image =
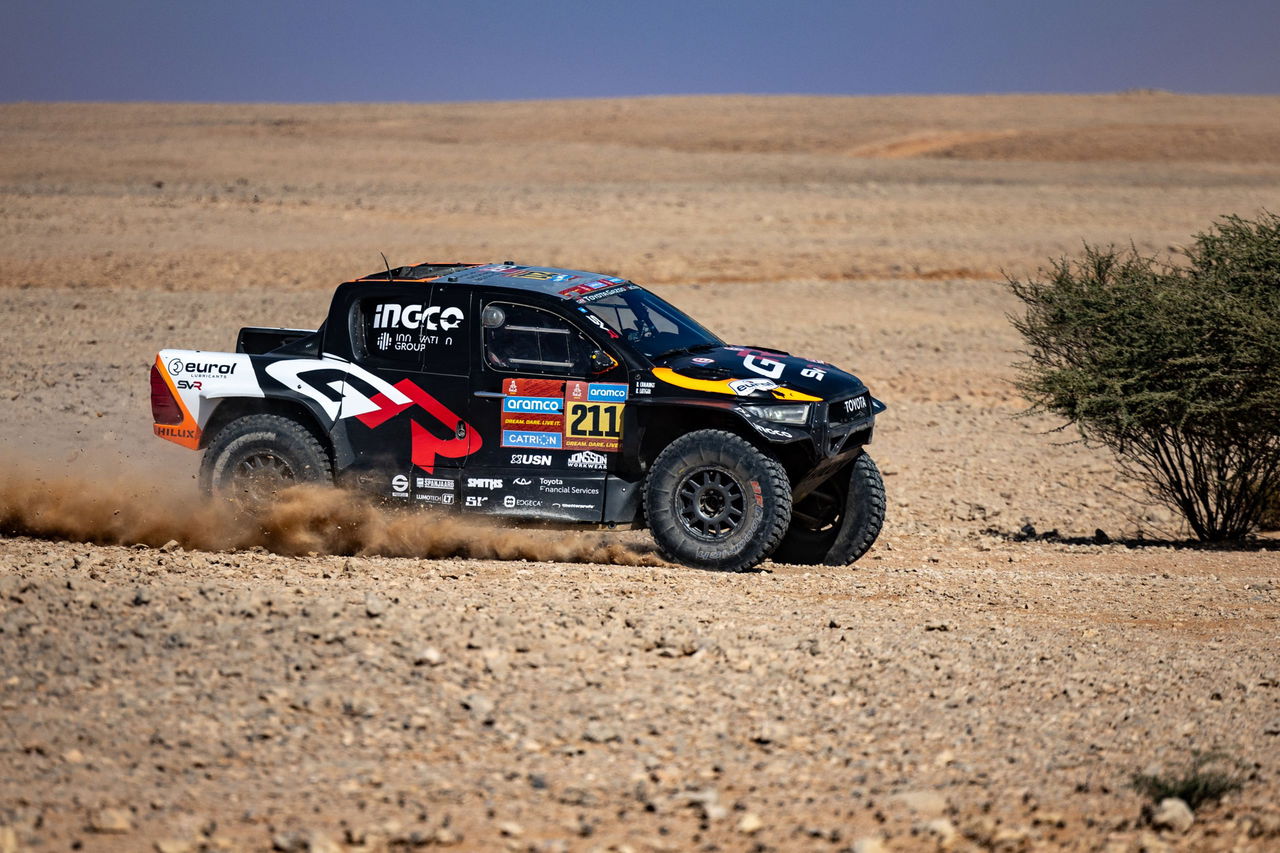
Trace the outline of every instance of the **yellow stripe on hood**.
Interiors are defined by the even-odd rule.
[[[652,370],[653,375],[658,379],[668,384],[687,389],[738,396],[730,386],[732,379],[720,380],[706,380],[687,377],[669,368],[659,367]],[[779,387],[771,390],[776,399],[790,401],[819,401],[821,398],[790,389]]]

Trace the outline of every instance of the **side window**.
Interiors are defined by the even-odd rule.
[[[565,320],[552,313],[531,307],[492,301],[484,308],[481,319],[484,330],[484,358],[491,369],[508,372],[537,373],[555,375],[586,376],[588,367],[588,355],[592,348],[583,334]]]
[[[361,355],[384,366],[423,370],[436,373],[463,375],[468,373],[466,342],[468,300],[466,291],[428,286],[408,286],[405,292],[364,297],[357,303],[358,325],[362,341]]]

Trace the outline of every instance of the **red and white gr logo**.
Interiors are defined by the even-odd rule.
[[[358,415],[357,419],[370,428],[375,429],[416,404],[455,434],[445,439],[437,437],[416,419],[411,419],[411,462],[428,473],[434,473],[436,457],[463,458],[483,446],[480,433],[410,379],[404,379],[392,386],[410,400],[406,403],[396,403],[381,392],[373,396],[370,401],[379,407],[375,410]]]

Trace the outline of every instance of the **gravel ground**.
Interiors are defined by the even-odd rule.
[[[892,849],[1161,847],[1130,777],[1180,770],[1195,753],[1222,752],[1244,785],[1168,840],[1195,849],[1273,849],[1280,841],[1280,675],[1274,650],[1280,617],[1274,554],[974,541],[928,556],[937,542],[899,535],[854,571],[784,567],[735,576],[673,568],[450,560],[320,557],[91,546],[17,538],[0,541],[4,746],[0,801],[19,838],[55,849],[135,850],[152,841],[225,849],[400,848],[453,843],[476,849],[871,849],[880,838]]]
[[[529,850],[1280,850],[1280,542],[1272,535],[1233,549],[1184,548],[1176,519],[1117,476],[1110,458],[1023,411],[1011,384],[1018,347],[999,270],[1021,274],[1088,239],[1160,253],[1222,213],[1278,207],[1277,99],[1131,95],[1071,98],[691,99],[407,107],[0,105],[0,426],[0,850]],[[645,281],[731,341],[779,346],[854,369],[888,405],[870,450],[886,475],[890,519],[878,544],[855,568],[712,573],[661,564],[642,533],[558,534],[395,517],[311,497],[247,531],[195,500],[196,455],[151,437],[145,372],[163,346],[226,349],[242,324],[305,326],[321,319],[337,281],[378,268],[382,249],[396,262],[447,257],[586,265]],[[1178,778],[1197,760],[1238,787],[1189,811],[1134,789],[1135,775]],[[363,536],[341,544],[325,531],[356,517]]]

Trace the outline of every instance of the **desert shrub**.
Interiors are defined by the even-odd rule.
[[[1280,530],[1280,491],[1271,494],[1264,502],[1264,507],[1259,524],[1260,529],[1267,531],[1273,531]]]
[[[1241,538],[1259,523],[1267,502],[1280,491],[1280,217],[1267,213],[1254,222],[1230,215],[1197,236],[1177,264],[1143,256],[1133,249],[1086,247],[1080,259],[1060,259],[1028,281],[1009,280],[1012,291],[1025,305],[1025,314],[1011,318],[1028,346],[1017,384],[1035,410],[1059,415],[1077,426],[1084,440],[1111,448],[1125,473],[1145,483],[1155,497],[1181,514],[1196,537],[1207,542]]]
[[[1154,774],[1146,773],[1134,774],[1131,781],[1135,790],[1149,797],[1156,803],[1170,797],[1182,799],[1193,811],[1204,804],[1217,801],[1227,794],[1243,788],[1243,780],[1240,766],[1220,753],[1193,754],[1183,768]]]

